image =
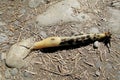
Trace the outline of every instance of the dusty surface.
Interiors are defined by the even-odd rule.
[[[120,1],[118,0],[79,0],[79,1],[82,5],[84,13],[85,12],[92,13],[96,16],[92,21],[83,23],[79,23],[71,22],[63,24],[51,26],[38,26],[35,21],[37,16],[45,11],[50,6],[62,0],[43,0],[47,2],[44,2],[36,6],[31,5],[35,7],[30,7],[29,0],[0,0],[0,80],[120,80],[120,33],[119,35],[120,27],[119,23],[120,18],[118,13],[120,10]],[[6,55],[7,55],[10,48],[13,44],[24,39],[26,39],[32,36],[36,37],[38,41],[39,40],[51,36],[71,36],[75,34],[78,34],[82,32],[86,33],[93,32],[101,32],[108,31],[108,29],[113,33],[111,42],[110,53],[107,47],[102,43],[99,44],[98,49],[94,49],[92,44],[89,45],[67,50],[66,49],[60,50],[58,50],[54,52],[44,52],[41,50],[36,50],[31,52],[27,58],[25,58],[25,61],[29,62],[29,65],[25,67],[20,69],[12,68],[8,68],[5,64]],[[113,29],[111,25],[109,29],[109,25],[113,23],[112,22],[115,24],[112,26],[118,26]],[[116,13],[112,13],[115,11],[113,10],[118,11]],[[110,10],[107,8],[111,8]],[[94,27],[95,29],[92,28]]]

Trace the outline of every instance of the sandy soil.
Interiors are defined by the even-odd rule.
[[[40,14],[45,11],[50,6],[61,0],[46,0],[47,2],[38,6],[38,7],[34,8],[30,8],[28,4],[29,0],[0,0],[0,20],[1,24],[0,29],[0,35],[4,36],[0,41],[0,80],[120,80],[120,34],[114,33],[113,31],[113,33],[111,41],[110,53],[107,47],[101,42],[98,48],[99,49],[94,49],[92,44],[86,46],[82,46],[78,48],[58,50],[54,52],[48,51],[49,52],[45,52],[42,50],[38,50],[32,51],[26,59],[24,60],[29,62],[29,64],[27,67],[19,69],[15,68],[8,68],[5,64],[5,59],[10,47],[15,43],[24,39],[26,39],[32,36],[36,37],[37,41],[51,36],[71,36],[75,34],[78,34],[82,32],[87,33],[89,32],[90,28],[95,27],[100,31],[98,32],[103,32],[108,31],[108,28],[106,28],[107,24],[107,19],[108,21],[110,16],[111,15],[107,14],[107,7],[111,7],[115,9],[120,10],[118,7],[112,6],[113,2],[115,2],[115,0],[101,0],[96,7],[100,9],[102,11],[98,14],[94,14],[97,16],[93,21],[93,22],[82,23],[78,23],[72,22],[59,25],[52,26],[42,27],[36,25],[35,20],[37,15]],[[92,3],[92,0],[91,2],[88,0],[88,3]]]

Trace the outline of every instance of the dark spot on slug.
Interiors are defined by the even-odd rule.
[[[81,41],[81,38],[76,38],[76,41]]]
[[[100,38],[100,35],[97,35],[97,38]]]
[[[81,40],[85,40],[85,39],[84,35],[82,38],[81,36]]]
[[[94,34],[93,40],[96,40],[96,34]]]
[[[65,42],[66,40],[67,39],[62,39],[61,42]]]
[[[51,40],[55,40],[55,38],[51,38]]]
[[[68,42],[68,44],[73,44],[74,43],[74,39],[70,39]]]
[[[85,36],[87,37],[88,40],[90,37],[90,35]]]

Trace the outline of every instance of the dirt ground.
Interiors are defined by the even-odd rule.
[[[75,34],[77,34],[81,32],[88,33],[90,28],[94,25],[97,29],[98,27],[99,32],[104,32],[109,30],[105,27],[107,25],[105,20],[103,20],[104,16],[108,20],[110,16],[109,13],[107,16],[107,6],[115,8],[119,10],[120,10],[120,9],[115,7],[116,6],[112,6],[112,2],[116,1],[114,0],[101,0],[101,4],[100,2],[97,7],[102,11],[98,14],[95,15],[99,16],[93,20],[95,22],[85,23],[78,23],[72,22],[59,25],[43,27],[37,26],[35,22],[35,19],[37,15],[42,13],[42,12],[46,11],[47,8],[60,0],[46,0],[47,2],[38,6],[38,7],[34,8],[30,8],[28,4],[29,0],[0,0],[0,21],[2,25],[0,27],[0,32],[4,37],[4,39],[0,37],[1,41],[2,39],[4,40],[0,42],[0,80],[120,80],[120,34],[115,34],[113,33],[111,41],[110,53],[107,47],[101,42],[98,48],[99,49],[94,49],[92,44],[86,46],[82,46],[78,48],[58,50],[54,52],[49,51],[47,52],[41,51],[43,50],[38,50],[32,51],[29,55],[25,60],[29,62],[29,66],[20,69],[14,68],[8,68],[5,64],[5,59],[8,52],[10,48],[13,44],[18,42],[24,39],[26,39],[32,36],[37,37],[36,41],[37,40],[39,40],[52,36],[71,36]]]

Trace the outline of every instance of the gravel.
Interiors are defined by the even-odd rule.
[[[0,60],[2,60],[6,59],[6,53],[0,53]]]
[[[23,76],[24,80],[34,80],[32,78],[32,74],[26,71],[24,71]]]
[[[6,34],[2,33],[0,33],[0,44],[8,40],[8,36]]]
[[[10,70],[11,75],[14,76],[18,73],[18,69],[16,68],[12,68],[14,69]]]
[[[112,33],[120,34],[120,10],[114,9],[110,7],[109,6],[108,11],[111,15],[111,17],[108,21],[108,25],[107,28],[111,30],[110,31],[114,32]]]
[[[116,80],[120,80],[120,70],[116,73],[118,73],[116,76]]]
[[[120,37],[113,33],[118,33],[116,34],[120,35],[120,15],[119,4],[116,2],[113,3],[113,6],[108,9],[106,8],[108,3],[106,4],[107,1],[95,0],[41,0],[27,0],[29,1],[23,0],[2,0],[2,2],[0,2],[0,8],[2,8],[2,12],[0,12],[0,80],[48,80],[52,79],[55,80],[59,79],[62,80],[66,79],[68,80],[72,78],[70,77],[64,77],[54,74],[53,74],[48,71],[41,70],[40,67],[42,67],[51,71],[55,72],[59,72],[59,68],[62,69],[72,69],[77,68],[74,70],[76,77],[75,75],[76,80],[78,78],[85,80],[87,76],[85,75],[79,76],[83,70],[85,74],[86,74],[86,68],[88,72],[88,79],[95,80],[99,79],[101,80],[105,79],[116,80],[120,80],[120,71],[118,74],[119,69],[118,65],[117,65],[120,58],[119,57],[120,47],[119,42],[120,44]],[[40,50],[33,50],[27,57],[27,58],[22,57],[23,61],[25,61],[29,63],[29,67],[27,64],[27,67],[21,69],[13,68],[8,68],[5,64],[5,52],[8,56],[9,54],[9,50],[13,43],[17,43],[19,41],[23,39],[26,39],[30,37],[35,36],[35,37],[39,35],[44,38],[54,35],[63,36],[67,36],[71,35],[72,31],[74,33],[86,32],[84,33],[99,33],[101,31],[106,31],[109,29],[112,34],[112,39],[114,40],[111,40],[112,44],[110,48],[112,50],[109,55],[108,50],[104,45],[100,44],[102,43],[96,42],[94,43],[95,47],[97,47],[101,49],[95,50],[90,46],[92,45],[82,46],[78,48],[65,50],[59,50],[55,52],[51,53],[51,52],[46,53],[46,54]],[[20,67],[22,64],[17,61],[15,56],[16,54],[18,59],[19,57],[17,56],[22,56],[21,53],[23,50],[15,47],[14,50],[16,51],[14,56],[14,54],[13,53],[12,60],[10,58],[10,64],[13,64],[15,62],[17,67]],[[95,67],[91,67],[86,65],[83,61],[84,59],[92,61],[95,63]],[[43,15],[43,18],[40,18],[43,23],[39,22],[40,26],[35,25],[34,24],[39,15]],[[72,19],[76,21],[74,22],[72,21],[64,24],[63,22],[67,20],[72,20]],[[59,4],[64,1],[67,3],[60,6],[58,6],[58,2]],[[45,4],[40,1],[47,1],[51,3],[47,4]],[[56,25],[52,24],[58,19],[62,20],[58,20]],[[49,23],[52,25],[49,25],[48,21],[53,21],[53,23]],[[47,27],[41,26],[42,24],[49,26]],[[35,75],[30,72],[32,71],[38,74],[35,74]],[[31,64],[31,62],[34,62],[39,64]],[[88,17],[84,16],[83,14],[85,14],[90,17]],[[72,1],[70,5],[69,6],[69,1]],[[68,4],[67,8],[66,9],[65,5]],[[80,3],[80,5],[75,3],[78,2]],[[114,0],[108,0],[108,2],[112,1]],[[55,21],[52,19],[57,18]],[[53,12],[53,16],[51,18],[51,16]],[[102,46],[104,46],[102,50],[101,48]],[[34,34],[35,31],[37,35]],[[96,24],[100,24],[100,26],[98,25]],[[57,4],[57,9],[56,7]],[[79,6],[78,8],[76,7]],[[100,20],[103,19],[105,20]],[[78,21],[77,23],[75,22]],[[53,25],[55,26],[50,26]],[[12,30],[13,27],[13,32]],[[49,30],[50,27],[50,32]]]
[[[97,60],[97,62],[95,64],[97,68],[100,68],[102,66],[102,62],[99,60]]]
[[[32,75],[32,74],[26,71],[22,74],[24,74],[24,77],[31,77]]]
[[[108,63],[106,65],[107,70],[108,69],[112,69],[112,64]]]
[[[31,8],[35,8],[39,6],[40,4],[44,4],[46,2],[43,0],[30,0],[29,3],[29,7]]]
[[[0,26],[2,26],[6,25],[6,23],[0,21]]]
[[[0,11],[0,15],[4,14],[2,13],[4,12]]]
[[[21,25],[20,24],[20,22],[16,20],[14,23],[15,26]],[[17,28],[18,27],[16,27],[16,28]]]
[[[45,31],[41,31],[40,34],[43,38],[47,38],[48,36]]]
[[[100,72],[98,71],[96,71],[95,74],[96,76],[100,76]]]
[[[24,14],[26,11],[26,9],[21,9],[20,12],[22,14]]]
[[[5,77],[6,79],[10,79],[11,77],[11,75],[9,69],[6,69],[5,73]]]

